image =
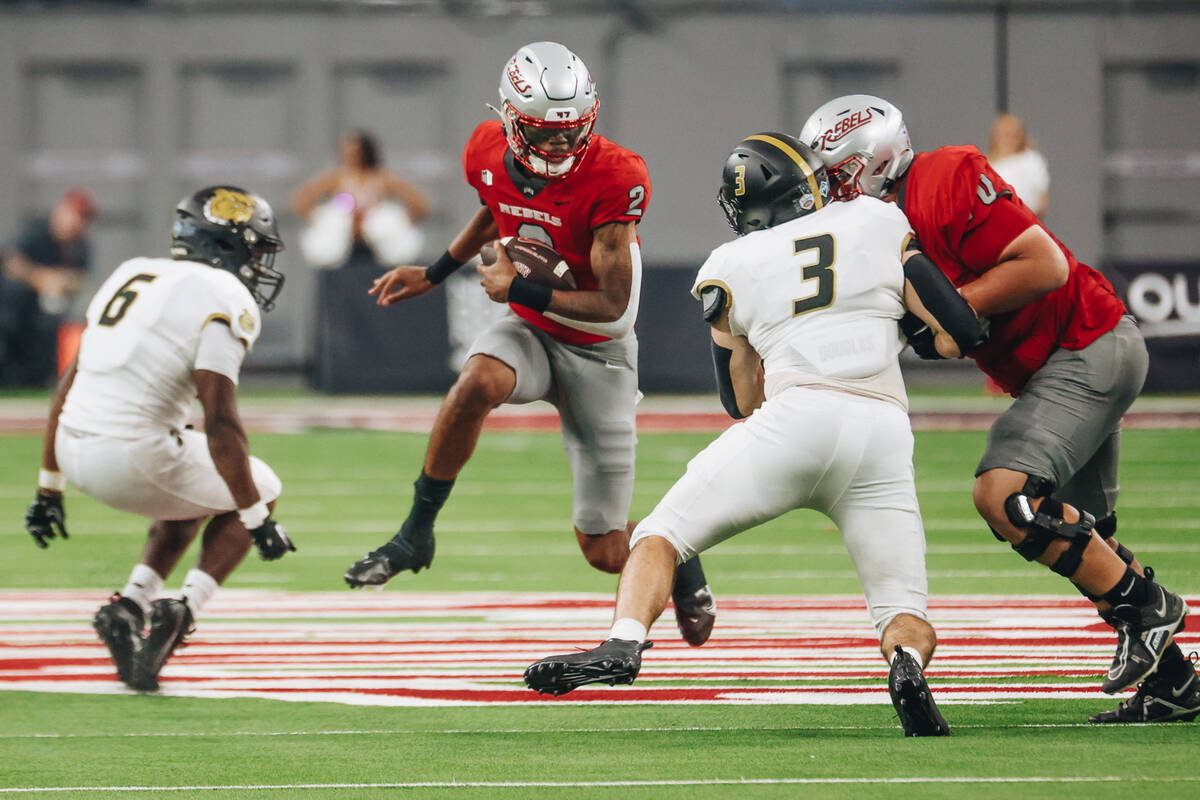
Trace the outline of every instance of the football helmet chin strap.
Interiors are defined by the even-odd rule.
[[[1025,537],[1021,542],[1011,545],[1013,549],[1028,561],[1033,561],[1040,557],[1055,539],[1065,539],[1071,543],[1050,567],[1052,571],[1070,579],[1078,569],[1096,523],[1095,518],[1086,511],[1079,510],[1080,519],[1071,524],[1064,520],[1064,505],[1049,496],[1054,486],[1044,479],[1030,477],[1021,491],[1014,493],[1007,498],[1004,505],[1006,515],[1011,524],[1025,532]],[[1035,511],[1030,501],[1040,498],[1041,502]]]

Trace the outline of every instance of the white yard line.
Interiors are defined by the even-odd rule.
[[[1192,783],[1200,781],[1200,777],[1176,777],[1172,778],[1109,776],[1015,776],[1006,777],[939,776],[935,777],[901,777],[757,778],[673,780],[555,781],[448,781],[340,783],[249,784],[169,786],[100,786],[0,788],[0,793],[117,792],[240,791],[252,791],[346,789],[376,789],[467,788],[492,789],[525,788],[626,788],[690,786],[811,785],[873,785],[956,784],[973,785],[1006,784],[1162,783]]]
[[[393,729],[290,731],[219,731],[197,732],[160,731],[115,733],[34,733],[0,734],[0,740],[55,739],[186,738],[241,737],[324,737],[389,735],[404,736],[421,736],[436,735],[455,736],[474,735],[609,734],[641,733],[766,732],[812,731],[821,732],[846,731],[899,730],[900,725],[790,725],[786,726],[684,726],[662,727],[512,728]],[[1026,729],[1059,729],[1098,728],[1094,723],[1071,723],[955,724],[954,729],[1003,730]]]

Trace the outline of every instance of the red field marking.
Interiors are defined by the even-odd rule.
[[[203,697],[252,697],[374,705],[412,706],[566,703],[886,704],[886,669],[860,597],[723,597],[715,638],[703,648],[686,647],[667,623],[656,629],[656,647],[647,653],[637,685],[630,687],[586,687],[559,699],[537,696],[520,683],[524,666],[539,657],[598,642],[606,631],[612,602],[610,596],[501,593],[407,593],[350,594],[225,591],[209,606],[188,646],[179,650],[162,674],[162,694]],[[994,702],[1044,697],[1097,699],[1099,678],[1111,658],[1115,637],[1096,621],[1091,605],[1076,597],[933,597],[929,616],[942,634],[937,658],[927,672],[941,702]],[[82,693],[123,693],[105,651],[90,629],[90,617],[105,598],[102,592],[0,592],[0,689]],[[1200,646],[1200,621],[1176,637],[1186,649]],[[434,615],[475,619],[430,621]]]
[[[436,404],[424,399],[396,397],[393,404],[383,401],[344,402],[327,407],[313,402],[262,410],[251,405],[242,409],[243,424],[252,432],[290,433],[317,428],[350,429],[427,433],[432,426],[437,410]],[[662,410],[644,411],[637,415],[638,430],[645,433],[684,432],[717,433],[735,423],[720,409],[716,396],[711,397],[711,410],[704,410],[708,402],[702,397],[683,397],[675,409],[668,398],[655,405]],[[503,406],[492,413],[485,422],[485,430],[516,432],[550,432],[559,430],[559,417],[549,406],[538,405],[529,407]],[[915,430],[987,430],[997,417],[999,412],[991,410],[952,410],[910,411],[910,419]],[[1179,429],[1200,427],[1200,412],[1181,404],[1180,408],[1148,411],[1134,410],[1124,416],[1123,428]],[[45,428],[46,402],[21,402],[0,406],[0,434],[39,433]]]

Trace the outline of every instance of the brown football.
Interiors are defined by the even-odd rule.
[[[523,238],[512,237],[501,241],[518,274],[532,282],[554,289],[573,290],[577,287],[574,278],[562,256],[551,247],[537,240]],[[494,244],[488,243],[481,250],[481,257],[485,266],[494,263],[496,258]]]

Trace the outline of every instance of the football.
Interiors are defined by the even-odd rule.
[[[537,240],[514,237],[500,240],[520,276],[533,282],[553,289],[572,290],[576,288],[575,280],[562,256],[551,247]],[[484,264],[489,265],[495,262],[496,257],[494,244],[488,243],[481,250],[481,257]]]

